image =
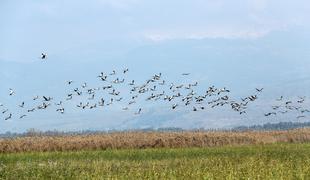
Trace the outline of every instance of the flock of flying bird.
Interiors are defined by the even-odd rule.
[[[281,114],[286,114],[290,112],[294,112],[297,113],[297,119],[306,118],[306,114],[309,113],[310,113],[310,110],[304,107],[303,105],[306,100],[306,97],[298,97],[298,99],[296,100],[291,100],[285,99],[283,98],[285,97],[281,96],[275,100],[276,102],[275,104],[271,106],[272,110],[273,111],[264,114],[266,117]]]
[[[172,110],[182,107],[187,107],[194,111],[201,111],[206,109],[207,107],[212,108],[227,106],[240,115],[246,113],[248,105],[258,99],[259,95],[263,92],[263,88],[256,88],[254,93],[239,100],[234,100],[229,96],[230,91],[227,87],[220,88],[213,86],[208,87],[203,93],[199,94],[197,90],[196,92],[194,87],[198,86],[198,82],[177,84],[173,83],[167,83],[163,78],[161,73],[155,74],[149,78],[143,83],[139,84],[134,80],[127,81],[124,77],[130,69],[126,68],[119,72],[114,70],[109,73],[100,72],[97,76],[98,81],[104,83],[99,87],[91,87],[85,82],[77,87],[76,86],[71,89],[62,100],[56,102],[53,97],[43,95],[39,96],[39,95],[33,97],[31,101],[36,102],[35,106],[28,107],[27,105],[31,104],[24,101],[18,104],[17,108],[25,109],[25,113],[16,116],[21,119],[36,111],[44,110],[54,106],[56,111],[64,115],[65,112],[64,103],[70,101],[74,103],[78,101],[78,103],[74,106],[82,110],[100,108],[123,102],[122,107],[122,111],[127,111],[132,108],[136,108],[135,109],[133,114],[138,115],[143,112],[142,106],[137,108],[132,105],[138,104],[138,99],[141,99],[145,101],[160,101],[168,103]],[[305,114],[310,112],[309,110],[304,108],[301,106],[305,101],[307,97],[300,97],[296,102],[291,100],[285,100],[283,96],[282,96],[276,100],[276,104],[271,107],[272,111],[264,114],[266,117],[281,114],[285,114],[291,111],[297,111],[301,114],[297,116],[297,119],[306,117]],[[4,116],[4,120],[8,120],[13,118],[13,113],[0,102],[0,107],[4,108],[1,112]],[[125,98],[119,89],[119,85],[125,85],[128,94]],[[70,80],[65,83],[70,87],[78,83],[72,80]],[[9,96],[15,96],[15,91],[11,88],[8,93]],[[41,60],[47,60],[47,54],[41,53]],[[183,73],[182,76],[189,76],[189,73]],[[106,93],[103,97],[102,93]]]

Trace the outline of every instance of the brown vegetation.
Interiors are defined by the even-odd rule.
[[[259,132],[255,131],[243,132],[125,132],[102,134],[93,135],[49,136],[21,137],[6,139],[0,139],[0,153],[26,152],[37,151],[41,152],[48,151],[66,151],[89,150],[121,149],[140,148],[172,148],[195,147],[209,147],[231,145],[265,144],[272,143],[288,142],[293,143],[299,143],[310,142],[310,131],[309,127],[304,129],[300,129],[283,131],[269,131]]]

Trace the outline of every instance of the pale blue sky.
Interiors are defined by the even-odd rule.
[[[310,81],[309,71],[310,67],[310,2],[306,0],[291,1],[287,0],[235,0],[209,0],[167,1],[159,0],[153,1],[131,0],[92,0],[88,1],[70,0],[65,1],[57,0],[2,0],[0,4],[0,80],[2,84],[0,91],[0,101],[13,108],[20,101],[36,94],[53,93],[56,97],[61,95],[64,82],[68,79],[76,79],[80,82],[84,81],[97,82],[91,78],[96,76],[98,72],[129,67],[131,71],[130,78],[141,80],[162,71],[170,81],[183,81],[178,75],[185,71],[193,73],[187,81],[201,81],[204,89],[213,84],[232,87],[237,95],[250,92],[255,86],[267,86],[266,98],[283,93],[291,97],[309,93]],[[202,113],[196,115],[182,110],[183,115],[178,116],[170,113],[154,113],[165,107],[154,105],[148,105],[150,110],[142,117],[132,117],[126,114],[122,115],[116,108],[106,112],[91,112],[82,114],[73,112],[61,117],[53,112],[42,114],[22,120],[1,121],[0,132],[8,130],[21,131],[31,127],[42,129],[60,128],[65,130],[78,129],[92,129],[121,128],[130,128],[156,126],[160,127],[174,125],[182,127],[228,127],[244,124],[266,123],[267,119],[259,119],[255,113],[240,118],[230,115],[218,117],[216,113],[208,118]],[[7,92],[10,87],[15,88],[18,92],[15,99],[8,99]],[[47,63],[40,62],[39,57],[42,50],[50,55]],[[131,123],[122,124],[123,120]]]
[[[255,38],[264,36],[274,31],[284,30],[299,26],[309,28],[309,23],[310,2],[305,0],[294,1],[286,0],[239,0],[235,1],[223,0],[190,0],[179,1],[175,0],[169,1],[158,0],[154,1],[130,0],[92,0],[88,1],[70,0],[65,1],[57,0],[44,1],[30,0],[5,0],[0,2],[0,20],[1,24],[0,35],[1,42],[0,47],[0,60],[31,61],[32,57],[46,48],[50,53],[60,55],[65,52],[87,47],[93,44],[106,47],[112,42],[127,42],[132,46],[151,41],[182,39],[197,39],[221,37],[226,38]]]

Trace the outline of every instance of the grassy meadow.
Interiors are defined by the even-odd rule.
[[[141,149],[124,149],[96,150],[57,152],[33,152],[11,153],[4,153],[0,154],[0,179],[310,179],[310,143],[275,143],[277,144],[257,145],[229,146],[205,148],[163,148]]]

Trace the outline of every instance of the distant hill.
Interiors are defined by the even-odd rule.
[[[162,128],[147,128],[141,129],[119,130],[99,131],[95,130],[73,131],[59,131],[55,130],[51,131],[41,131],[33,128],[29,129],[25,132],[21,133],[13,133],[8,131],[8,132],[0,134],[0,138],[12,138],[16,137],[35,136],[55,136],[78,135],[86,135],[105,134],[119,132],[183,132],[198,131],[202,132],[215,131],[226,131],[224,132],[231,131],[235,132],[244,131],[267,131],[288,130],[302,128],[306,127],[310,127],[310,122],[281,122],[277,123],[269,123],[261,125],[245,126],[240,126],[230,129],[206,129],[202,128],[196,129],[186,129],[172,127]]]
[[[239,126],[232,129],[234,131],[238,131],[255,130],[286,130],[300,128],[306,127],[310,127],[310,122],[281,122],[277,123],[269,123],[261,125],[245,126]]]

